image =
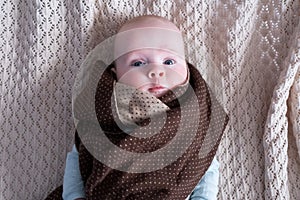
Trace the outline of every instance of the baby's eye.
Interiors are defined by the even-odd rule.
[[[171,59],[166,59],[168,60],[165,60],[163,64],[168,65],[174,65],[175,64],[175,60]]]
[[[136,61],[132,63],[131,66],[137,67],[142,66],[146,64],[146,62],[142,61]]]

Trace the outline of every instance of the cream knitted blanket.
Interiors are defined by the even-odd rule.
[[[183,30],[188,60],[196,66],[200,66],[200,70],[228,113],[230,120],[218,151],[218,158],[221,164],[220,173],[220,186],[219,199],[300,199],[300,32],[299,15],[300,9],[298,0],[273,1],[243,0],[205,0],[201,1],[191,0],[184,1],[166,0],[91,1],[55,0],[51,1],[39,0],[34,1],[8,0],[0,2],[0,47],[1,66],[0,71],[0,200],[23,199],[39,200],[46,196],[46,191],[50,191],[62,183],[66,153],[71,148],[74,130],[71,107],[71,93],[77,70],[89,51],[98,43],[115,33],[120,24],[130,17],[145,14],[154,14],[167,17]]]

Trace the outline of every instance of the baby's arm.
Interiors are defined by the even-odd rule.
[[[78,152],[74,144],[72,151],[67,154],[66,164],[64,177],[63,184],[63,195],[62,195],[64,200],[85,199],[84,185],[82,179],[80,172],[79,165],[79,163]]]
[[[190,196],[189,200],[216,200],[217,198],[218,191],[219,173],[219,163],[216,158],[214,158],[211,165],[210,166],[203,177],[202,177],[200,181]]]

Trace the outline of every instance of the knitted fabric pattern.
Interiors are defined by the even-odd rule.
[[[116,32],[119,26],[127,20],[139,15],[152,14],[163,16],[175,23],[183,32],[187,50],[186,56],[198,69],[229,115],[229,121],[217,153],[217,157],[220,163],[220,187],[218,199],[275,199],[283,200],[287,199],[298,200],[300,196],[299,119],[299,14],[299,0],[272,1],[244,0],[197,0],[177,1],[173,0],[109,1],[75,1],[71,0],[61,1],[55,0],[51,1],[39,0],[33,1],[7,0],[0,3],[0,47],[1,66],[0,71],[0,163],[0,199],[9,200],[29,199],[34,200],[44,199],[48,193],[62,184],[66,154],[72,148],[75,129],[72,113],[72,90],[75,78],[82,62],[90,51],[99,43]]]

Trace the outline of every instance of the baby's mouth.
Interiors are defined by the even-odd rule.
[[[155,86],[148,89],[150,92],[160,91],[165,89],[165,87],[161,86]]]
[[[148,89],[148,93],[149,92],[155,95],[155,96],[158,95],[159,95],[167,91],[168,89],[167,88],[160,85],[156,85],[156,86],[151,87]]]

